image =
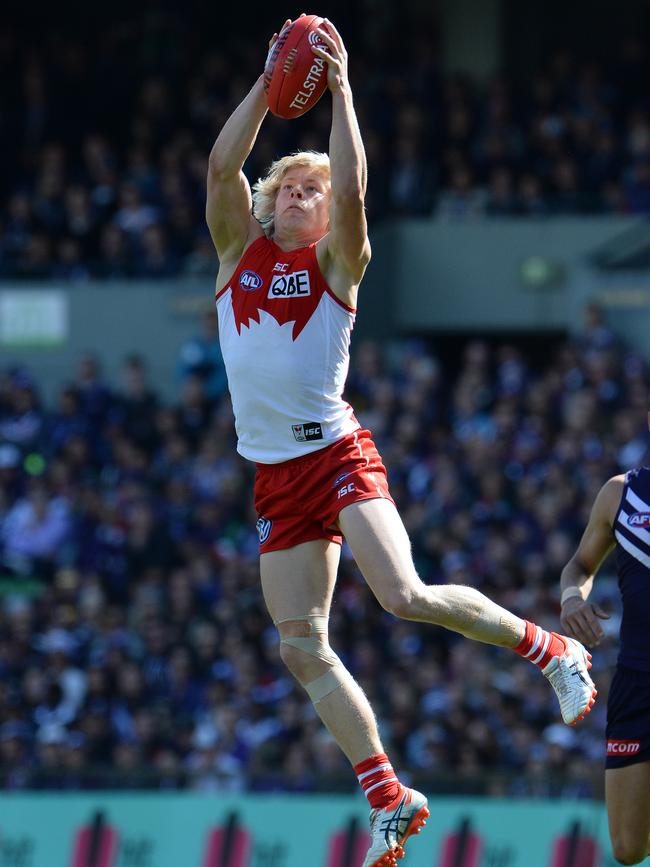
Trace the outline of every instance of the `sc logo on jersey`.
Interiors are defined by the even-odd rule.
[[[268,299],[284,299],[296,297],[305,297],[311,295],[309,273],[306,269],[286,274],[278,274],[272,278],[268,294]]]
[[[256,523],[256,528],[258,533],[260,545],[265,543],[269,538],[272,528],[273,521],[260,516]]]
[[[239,277],[239,287],[245,291],[252,291],[261,287],[263,281],[259,274],[251,270],[244,270]]]

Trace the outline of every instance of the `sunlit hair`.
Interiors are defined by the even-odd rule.
[[[275,205],[277,195],[283,178],[289,170],[298,167],[311,169],[316,173],[323,175],[329,183],[330,179],[330,160],[327,154],[315,151],[298,151],[277,160],[272,163],[266,176],[257,180],[253,187],[253,214],[263,227],[266,235],[270,237],[273,233]]]

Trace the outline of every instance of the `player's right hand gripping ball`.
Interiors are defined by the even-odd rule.
[[[302,115],[311,109],[322,96],[327,86],[327,62],[313,53],[311,46],[317,44],[323,44],[317,32],[323,21],[322,17],[315,15],[303,15],[286,26],[281,32],[269,51],[264,72],[264,87],[270,111],[277,116],[286,119],[292,119]]]

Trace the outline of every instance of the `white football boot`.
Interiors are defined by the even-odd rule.
[[[576,640],[563,636],[567,646],[563,655],[553,657],[542,671],[551,684],[558,697],[563,721],[569,725],[574,725],[588,713],[595,702],[597,691],[588,671],[591,667],[591,654]]]
[[[409,837],[419,834],[430,814],[427,805],[427,798],[418,791],[405,788],[393,802],[384,808],[373,809],[370,814],[371,845],[364,861],[362,867],[395,867],[397,860],[404,857],[404,846]]]

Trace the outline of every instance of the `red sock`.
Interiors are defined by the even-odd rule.
[[[395,800],[402,790],[402,786],[398,780],[391,764],[386,754],[379,754],[370,757],[354,766],[359,782],[370,804],[373,809],[382,808]]]
[[[566,642],[563,637],[554,632],[549,632],[530,622],[525,620],[526,628],[524,638],[514,649],[517,653],[535,664],[541,669],[545,668],[553,657],[562,655],[566,649]]]

